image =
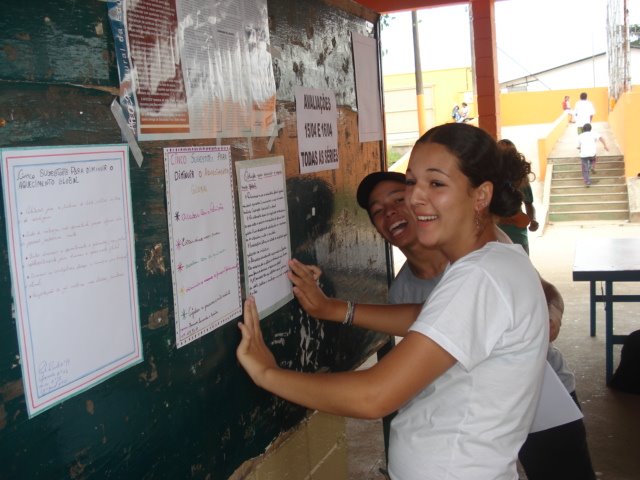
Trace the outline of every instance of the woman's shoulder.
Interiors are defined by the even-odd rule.
[[[466,257],[465,262],[460,264],[460,267],[465,269],[474,268],[489,272],[509,271],[522,268],[522,264],[530,263],[529,259],[520,244],[506,243],[499,241],[490,241],[481,248],[473,252]]]

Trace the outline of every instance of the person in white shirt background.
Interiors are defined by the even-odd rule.
[[[595,168],[597,152],[597,142],[600,141],[606,151],[608,151],[608,147],[603,137],[592,130],[592,125],[589,123],[584,123],[583,130],[578,137],[578,148],[580,151],[581,167],[584,184],[588,187],[591,186],[591,181],[590,174],[596,174]]]
[[[584,125],[588,123],[591,123],[595,114],[595,108],[590,100],[588,100],[588,96],[586,92],[582,92],[580,95],[580,99],[576,102],[573,112],[573,118],[577,126],[577,130],[578,134],[582,133]]]

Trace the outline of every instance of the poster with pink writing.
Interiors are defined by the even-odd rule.
[[[238,246],[237,239],[230,146],[201,146],[168,148],[164,149],[168,220],[169,228],[176,336],[176,343],[179,348],[201,337],[240,315],[242,309]]]
[[[140,329],[129,180],[128,150],[126,145],[82,146],[2,149],[2,179],[8,239],[8,250],[26,404],[31,417],[143,360]]]
[[[280,156],[241,161],[235,163],[238,188],[243,246],[245,290],[247,294],[254,296],[260,317],[264,318],[293,299],[292,286],[287,276],[289,262],[291,255],[284,157]]]

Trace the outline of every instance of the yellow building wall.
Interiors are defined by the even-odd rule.
[[[539,140],[549,144],[541,153],[551,149],[557,140],[554,127],[562,128],[562,102],[565,95],[569,95],[572,107],[578,101],[581,92],[586,92],[596,111],[593,122],[608,122],[625,158],[626,177],[636,177],[640,172],[640,136],[637,132],[637,114],[640,110],[640,86],[635,86],[633,90],[622,95],[617,104],[609,111],[610,105],[607,87],[556,90],[537,92],[513,92],[500,94],[501,126],[513,126],[550,123],[550,134]],[[425,89],[432,88],[432,123],[427,128],[451,121],[450,113],[454,105],[467,101],[470,107],[470,116],[477,117],[476,105],[470,95],[473,90],[473,76],[470,68],[453,69],[423,72],[423,84]],[[385,91],[411,88],[415,93],[415,76],[411,74],[386,75],[383,80]],[[414,141],[417,137],[417,114],[414,106],[412,111],[403,111],[402,116],[404,124],[401,129],[415,132]],[[385,113],[389,130],[390,112],[397,112],[397,107],[385,101]],[[543,170],[540,177],[544,177]]]
[[[459,105],[464,101],[468,102],[471,117],[477,116],[475,102],[472,93],[474,89],[472,71],[470,67],[453,69],[429,71],[423,71],[423,85],[425,92],[431,89],[432,104],[426,107],[432,108],[432,115],[428,116],[427,129],[439,124],[451,121],[451,112],[455,104]],[[399,118],[401,109],[388,100],[387,92],[409,89],[415,94],[415,76],[412,72],[407,74],[386,75],[383,79],[383,84],[385,95],[385,119],[388,130],[391,117]],[[394,126],[394,131],[400,130],[418,132],[416,107],[413,106],[413,115],[402,115],[403,126]],[[425,93],[425,97],[429,96]]]
[[[638,127],[637,112],[640,111],[640,86],[635,86],[631,92],[627,92],[622,95],[610,114],[608,119],[609,125],[618,143],[618,145],[625,158],[625,175],[628,177],[634,177],[640,174],[640,136],[638,133]]]
[[[569,95],[572,107],[578,101],[581,92],[586,92],[596,110],[594,122],[607,121],[609,108],[608,90],[604,87],[594,88],[570,89],[535,92],[513,92],[500,94],[501,122],[503,126],[514,126],[555,122],[562,112],[562,102],[565,95]],[[471,117],[477,117],[477,108],[473,94],[473,76],[470,68],[458,68],[423,72],[423,84],[425,92],[431,88],[431,95],[425,94],[431,104],[426,107],[434,109],[427,128],[451,121],[451,111],[454,105],[460,105],[464,100],[469,104]],[[384,75],[383,83],[385,94],[385,119],[388,132],[415,132],[417,138],[417,122],[416,104],[412,103],[410,111],[405,104],[401,107],[392,102],[387,92],[402,90],[410,90],[415,96],[415,77],[413,73]]]
[[[596,111],[593,121],[598,122],[607,121],[609,108],[608,99],[608,91],[606,87],[598,88],[573,89],[532,92],[518,92],[502,93],[500,97],[501,119],[503,126],[513,126],[554,122],[562,112],[562,102],[565,95],[569,95],[572,108],[578,100],[581,92],[586,92]]]

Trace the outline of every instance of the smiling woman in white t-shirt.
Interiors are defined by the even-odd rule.
[[[334,414],[362,418],[380,418],[399,409],[390,429],[389,474],[393,480],[490,479],[517,480],[516,457],[531,425],[541,385],[548,341],[548,312],[539,277],[521,247],[498,243],[492,217],[514,215],[523,200],[517,187],[529,171],[527,162],[499,152],[495,141],[485,131],[467,124],[449,123],[431,129],[414,145],[407,173],[406,200],[416,217],[420,244],[440,250],[450,263],[425,306],[415,305],[356,305],[336,300],[318,302],[305,294],[305,284],[315,282],[314,272],[295,260],[290,263],[294,294],[306,311],[317,317],[405,337],[387,355],[369,369],[336,373],[302,373],[281,368],[263,341],[255,302],[249,297],[245,303],[244,322],[239,324],[243,335],[236,356],[257,385],[289,401]]]

